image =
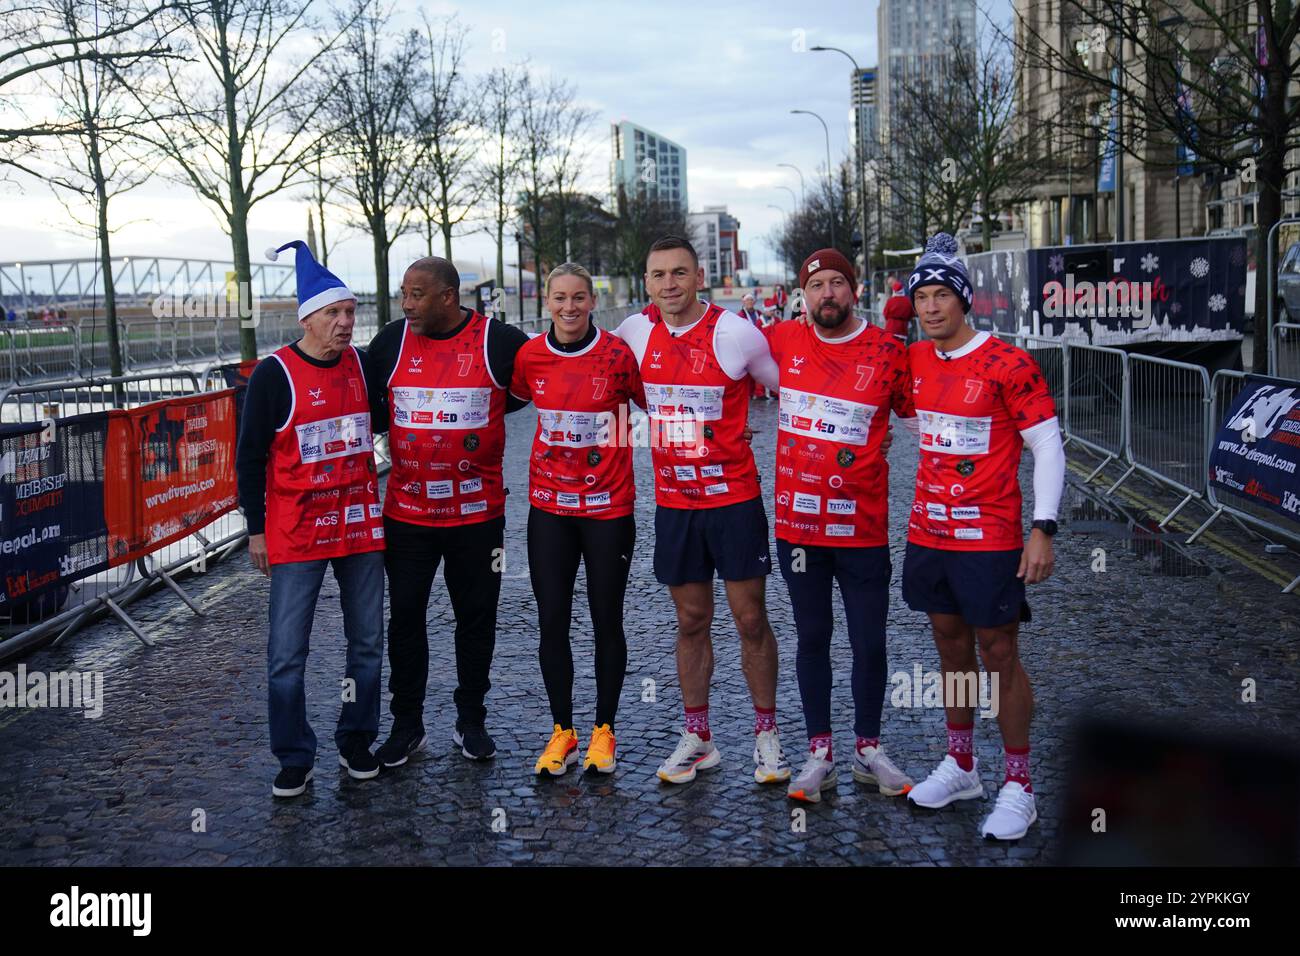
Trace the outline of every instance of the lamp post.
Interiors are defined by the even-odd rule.
[[[792,198],[792,209],[798,209],[800,204],[793,190],[789,187],[779,185],[775,188],[781,189],[789,193]]]
[[[828,126],[820,115],[812,111],[796,109],[791,109],[791,114],[805,114],[814,116],[821,124],[824,130],[826,146],[827,175],[830,188],[829,200],[830,210],[830,240],[832,248],[836,246],[835,225],[834,183],[832,177],[831,157],[829,142],[829,133]]]
[[[865,190],[865,152],[863,142],[863,124],[860,110],[856,118],[856,159],[860,214],[860,228],[863,252],[864,279],[869,285],[870,275],[870,247],[867,226],[867,206]],[[854,87],[855,97],[862,72],[855,58],[844,50],[836,47],[818,45],[810,49],[816,52],[836,52],[848,58],[854,69]],[[857,103],[851,103],[855,108]]]
[[[802,198],[805,194],[805,184],[802,172],[796,165],[789,163],[778,163],[777,166],[786,167],[795,170],[799,177],[801,185],[800,194]]]
[[[788,213],[780,207],[774,204],[767,204],[768,208],[774,209],[781,213],[782,217],[788,222]],[[788,264],[783,257],[781,261],[783,266],[788,266]]]

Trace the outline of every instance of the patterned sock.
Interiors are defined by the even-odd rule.
[[[879,748],[879,737],[872,737],[868,738],[859,736],[856,739],[855,749],[861,755],[868,747]]]
[[[973,723],[958,725],[948,722],[947,726],[948,740],[948,754],[952,756],[962,770],[970,772],[973,768]]]
[[[816,735],[810,738],[810,753],[815,752],[823,747],[826,751],[825,759],[829,761],[833,760],[832,741],[832,735],[828,733]]]
[[[701,707],[685,707],[685,728],[687,732],[697,734],[704,742],[711,739],[708,717],[708,704]]]
[[[776,729],[776,712],[775,708],[769,709],[765,709],[755,705],[755,734]]]
[[[1033,792],[1029,775],[1030,753],[1030,747],[1016,748],[1005,747],[1005,777],[1004,782],[1016,782],[1021,784],[1027,792]]]

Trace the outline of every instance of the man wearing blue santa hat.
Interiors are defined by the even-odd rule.
[[[341,709],[335,733],[340,765],[356,780],[377,777],[381,765],[370,749],[378,733],[383,642],[384,532],[373,453],[371,420],[363,355],[351,344],[357,299],[341,280],[317,263],[305,243],[294,241],[266,252],[272,262],[283,251],[296,249],[298,317],[303,337],[260,362],[249,379],[240,431],[236,465],[240,503],[248,525],[250,557],[257,569],[270,576],[268,663],[268,707],[271,748],[281,767],[271,790],[276,798],[301,795],[312,778],[318,741],[307,719],[304,671],[316,605],[327,567],[332,566],[339,587],[347,646]]]

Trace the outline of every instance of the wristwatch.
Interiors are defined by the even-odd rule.
[[[1056,521],[1051,519],[1039,519],[1033,521],[1031,528],[1043,531],[1047,536],[1052,537],[1056,535],[1058,530],[1058,525]]]

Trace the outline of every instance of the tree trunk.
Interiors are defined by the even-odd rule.
[[[992,223],[990,217],[990,198],[987,191],[983,191],[980,198],[982,225],[982,251],[987,252],[991,251],[992,229]]]
[[[1271,347],[1268,309],[1276,300],[1276,271],[1278,256],[1272,256],[1273,270],[1269,271],[1270,231],[1281,217],[1281,193],[1284,186],[1284,160],[1288,132],[1281,121],[1285,111],[1285,93],[1290,79],[1274,56],[1273,61],[1266,69],[1268,92],[1263,108],[1267,116],[1276,118],[1266,125],[1256,168],[1257,205],[1256,210],[1256,281],[1254,311],[1254,343],[1252,369],[1257,373],[1266,374],[1269,366],[1269,351]]]
[[[505,288],[504,253],[503,245],[504,239],[504,221],[498,220],[496,226],[496,242],[497,250],[496,273],[496,282],[498,288]]]
[[[371,223],[376,276],[377,327],[382,328],[390,320],[390,294],[388,260],[388,255],[390,244],[387,236],[385,219],[381,215],[373,218]]]

